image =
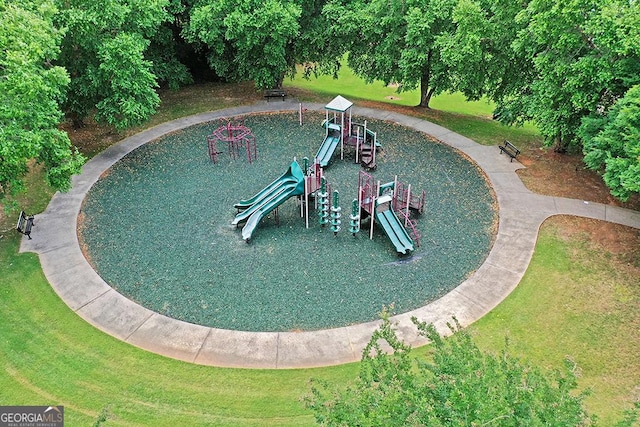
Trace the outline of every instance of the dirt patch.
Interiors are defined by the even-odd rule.
[[[551,196],[572,198],[607,204],[636,210],[640,210],[640,199],[637,195],[625,203],[613,198],[600,176],[594,171],[586,169],[581,155],[573,154],[560,154],[551,149],[547,149],[536,147],[527,147],[517,159],[527,168],[518,171],[518,175],[529,189],[537,193]]]
[[[608,222],[586,218],[566,216],[557,216],[549,219],[547,223],[558,225],[558,232],[560,237],[566,240],[578,238],[588,243],[592,250],[601,251],[605,251],[611,254],[620,261],[640,269],[640,251],[637,250],[640,246],[640,230],[625,226]]]
[[[78,128],[74,127],[70,122],[63,123],[61,127],[69,136],[74,146],[78,148],[81,153],[88,157],[92,157],[125,137],[123,134],[120,134],[110,127],[98,124],[93,120],[89,118],[85,122],[83,126]]]

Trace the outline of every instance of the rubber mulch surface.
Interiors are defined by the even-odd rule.
[[[373,241],[368,238],[368,220],[363,222],[363,230],[354,237],[348,231],[352,200],[356,197],[359,166],[353,163],[353,153],[346,149],[343,161],[338,150],[325,173],[331,186],[339,191],[342,210],[342,231],[336,236],[318,223],[316,210],[311,212],[310,229],[306,229],[295,196],[279,207],[279,227],[272,213],[258,224],[249,245],[242,240],[240,229],[230,224],[236,212],[232,204],[252,196],[285,172],[293,158],[313,157],[325,136],[320,123],[325,114],[308,114],[305,125],[299,126],[297,112],[246,116],[245,123],[257,138],[258,159],[250,165],[244,155],[231,160],[226,145],[219,145],[219,163],[213,164],[208,157],[206,137],[222,123],[218,121],[188,128],[142,146],[111,167],[92,188],[83,205],[79,230],[86,256],[104,280],[127,297],[156,312],[188,322],[225,329],[253,331],[316,330],[375,320],[383,308],[393,306],[392,312],[401,313],[420,307],[453,289],[482,264],[494,239],[497,217],[492,192],[481,172],[453,149],[433,141],[419,132],[388,122],[368,120],[368,128],[376,132],[383,149],[378,155],[378,168],[372,175],[383,183],[397,179],[412,186],[413,191],[427,191],[426,211],[418,218],[418,228],[423,238],[411,257],[398,257],[391,242],[380,228],[375,228]]]

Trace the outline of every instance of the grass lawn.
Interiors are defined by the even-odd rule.
[[[539,142],[540,138],[535,127],[529,123],[522,127],[509,128],[491,119],[494,105],[485,100],[467,102],[461,93],[444,93],[433,97],[430,103],[431,110],[416,109],[415,113],[429,120],[470,138],[481,144],[493,145],[501,143],[507,133],[510,140],[519,146]],[[380,80],[367,85],[346,66],[340,70],[337,81],[329,76],[321,76],[307,80],[299,74],[293,79],[285,80],[284,85],[287,89],[292,89],[297,97],[303,102],[308,101],[320,102],[327,101],[337,95],[341,95],[356,103],[354,109],[357,113],[357,105],[371,101],[386,104],[388,109],[394,106],[412,107],[418,105],[420,98],[419,90],[397,93],[395,87],[385,86]]]
[[[320,377],[336,383],[348,382],[357,375],[358,364],[308,370],[257,370],[225,369],[192,365],[145,352],[104,334],[83,321],[62,303],[45,280],[35,254],[18,254],[19,236],[12,230],[14,213],[0,217],[0,405],[64,405],[68,425],[92,425],[103,412],[109,416],[106,425],[160,425],[297,426],[314,424],[313,416],[304,409],[299,400],[308,390],[307,378]],[[498,351],[504,344],[505,335],[509,336],[511,352],[539,365],[553,369],[566,355],[577,361],[581,371],[578,385],[593,389],[587,408],[600,417],[601,425],[612,425],[639,395],[640,373],[636,360],[640,350],[640,290],[638,283],[640,264],[636,239],[624,253],[607,249],[628,244],[627,240],[605,245],[599,240],[604,225],[591,220],[555,218],[543,225],[532,262],[521,284],[499,307],[472,326],[473,333],[484,348]],[[487,143],[499,135],[526,144],[540,143],[534,133],[521,135],[503,127],[499,133],[493,122],[459,114],[435,112],[442,117],[458,117],[456,125]],[[242,100],[215,93],[216,100],[195,99],[196,106],[186,105],[199,91],[187,88],[185,97],[174,92],[160,115],[163,120],[218,105],[223,106]],[[20,206],[35,214],[43,210],[51,194],[38,183],[40,178],[34,175],[28,194],[19,201]],[[416,356],[424,351],[416,348]]]

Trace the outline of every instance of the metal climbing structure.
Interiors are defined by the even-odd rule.
[[[393,207],[395,211],[406,210],[404,211],[413,210],[418,214],[422,214],[424,210],[426,198],[426,193],[424,190],[421,192],[412,192],[411,184],[407,185],[396,180],[394,202]]]
[[[223,153],[218,149],[218,142],[227,143],[230,158],[235,160],[242,152],[246,152],[247,160],[251,163],[257,159],[257,150],[256,139],[251,130],[245,125],[243,120],[239,120],[233,121],[229,120],[211,133],[211,135],[207,136],[209,155],[212,162],[217,163],[219,155]]]
[[[380,144],[377,141],[377,135],[376,133],[367,128],[367,123],[365,119],[364,123],[358,123],[349,121],[350,128],[345,139],[346,144],[355,148],[355,163],[359,163],[364,168],[369,171],[375,170],[377,166],[376,159],[376,151],[380,148]]]

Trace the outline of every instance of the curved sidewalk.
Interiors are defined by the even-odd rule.
[[[65,303],[83,319],[112,336],[147,350],[192,363],[229,367],[266,368],[294,368],[324,366],[359,361],[362,351],[379,322],[373,322],[314,332],[239,332],[196,325],[169,318],[147,309],[127,299],[105,283],[91,267],[82,254],[77,237],[77,217],[86,194],[104,171],[132,150],[167,133],[219,118],[258,112],[298,110],[299,104],[292,102],[263,103],[196,115],[171,121],[132,136],[109,148],[86,164],[81,174],[73,178],[72,189],[67,193],[56,193],[45,211],[37,216],[37,226],[31,240],[23,238],[20,251],[38,252],[44,273],[51,285]],[[464,327],[482,317],[502,301],[519,283],[527,268],[533,253],[540,225],[547,217],[563,214],[587,217],[640,228],[640,212],[579,200],[538,195],[527,190],[514,171],[522,167],[517,161],[512,162],[494,146],[482,146],[467,138],[424,120],[387,111],[356,107],[357,115],[395,122],[428,134],[466,154],[485,172],[497,197],[499,213],[499,226],[495,242],[483,265],[470,277],[442,298],[416,310],[392,317],[400,337],[413,346],[425,344],[411,321],[411,316],[435,324],[442,333],[448,332],[445,325],[454,315]],[[325,105],[305,104],[305,109],[323,111]]]

